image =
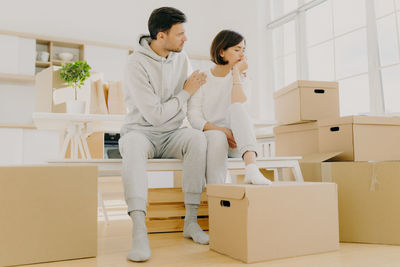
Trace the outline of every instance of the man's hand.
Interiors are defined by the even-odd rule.
[[[199,70],[195,70],[191,75],[186,81],[183,89],[189,93],[191,97],[206,81],[206,74],[202,72],[200,74]]]
[[[237,145],[233,136],[233,134],[231,130],[232,129],[225,128],[224,133],[226,134],[229,146],[229,147],[233,149],[237,147]]]

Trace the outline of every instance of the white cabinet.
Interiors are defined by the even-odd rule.
[[[19,36],[4,35],[0,35],[0,73],[17,74],[30,75],[34,75],[35,63],[35,52],[36,42],[34,39],[18,37]]]
[[[91,67],[93,71],[98,72],[104,73],[104,81],[118,81],[123,79],[123,73],[126,61],[129,54],[129,50],[125,49],[106,47],[97,46],[91,45],[85,45],[85,59]]]
[[[15,36],[4,35],[0,35],[0,73],[18,74],[18,48],[17,50],[18,45],[18,41],[19,37]]]
[[[21,165],[23,161],[23,141],[22,143],[23,135],[23,129],[0,128],[0,165]]]
[[[35,73],[36,47],[36,41],[35,39],[25,38],[19,37],[18,44],[18,74],[29,75],[34,75]]]
[[[32,124],[32,113],[34,110],[34,105],[35,93],[34,86],[19,84],[0,83],[0,123],[15,124],[17,123],[22,124]]]
[[[60,137],[58,132],[50,131],[45,131],[33,129],[11,128],[0,128],[0,166],[15,165],[21,165],[44,164],[49,160],[57,158],[58,156],[60,145]]]
[[[45,163],[49,160],[55,159],[59,157],[60,143],[61,141],[59,133],[54,131],[48,131],[32,129],[24,129],[23,136],[23,164],[41,164]]]

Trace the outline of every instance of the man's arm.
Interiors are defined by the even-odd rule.
[[[161,103],[161,97],[155,94],[153,88],[150,83],[148,76],[144,68],[138,65],[131,66],[130,65],[127,69],[125,73],[124,85],[129,94],[131,94],[136,105],[143,117],[150,123],[155,126],[161,125],[176,115],[181,109],[185,102],[189,99],[190,95],[187,91],[183,90],[181,91],[167,102]]]

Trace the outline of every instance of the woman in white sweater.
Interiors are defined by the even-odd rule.
[[[245,40],[243,36],[233,31],[227,30],[223,30],[217,34],[213,41],[210,49],[211,59],[216,65],[211,68],[206,72],[207,76],[206,82],[191,98],[188,103],[188,118],[193,128],[204,131],[208,141],[207,152],[207,168],[206,175],[208,184],[220,184],[225,182],[227,170],[227,157],[242,157],[246,165],[245,180],[246,183],[260,184],[268,184],[272,182],[265,178],[260,172],[255,163],[256,156],[256,140],[251,120],[243,105],[247,99],[246,93],[248,92],[249,88],[245,72],[248,67],[245,55]]]

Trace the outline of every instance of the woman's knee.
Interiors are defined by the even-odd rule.
[[[245,112],[246,114],[246,110],[244,104],[238,102],[234,102],[236,103],[233,103],[229,106],[228,111],[228,112],[232,113],[230,112]]]

